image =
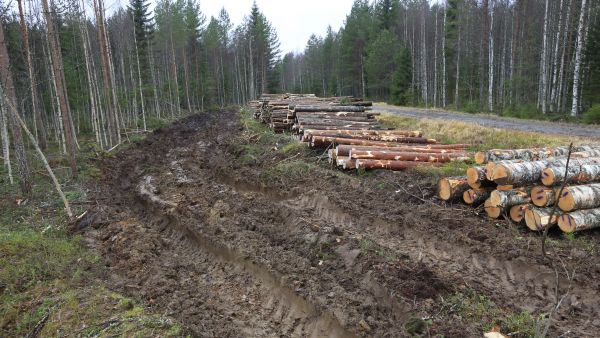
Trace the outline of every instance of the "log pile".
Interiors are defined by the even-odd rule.
[[[264,94],[256,101],[250,101],[249,105],[254,111],[254,117],[269,126],[274,132],[294,131],[298,132],[299,127],[309,126],[313,129],[333,129],[343,127],[350,129],[369,129],[364,126],[376,126],[375,113],[364,113],[371,106],[372,102],[348,96],[344,97],[333,97],[321,98],[311,94],[288,94]]]
[[[469,159],[465,144],[443,145],[436,140],[424,137],[420,131],[383,130],[375,116],[380,114],[370,111],[371,102],[351,97],[341,97],[319,98],[313,95],[299,95],[293,94],[271,95],[264,94],[258,101],[255,117],[266,123],[276,132],[290,131],[296,134],[302,142],[308,143],[310,147],[327,149],[330,162],[341,169],[377,169],[402,170],[418,166],[435,166],[452,161],[461,161]]]
[[[539,231],[555,226],[566,232],[580,231],[600,227],[600,146],[595,145],[573,147],[567,171],[567,157],[570,147],[501,150],[497,149],[476,153],[475,158],[477,165],[467,169],[465,177],[442,178],[438,183],[438,197],[445,201],[462,198],[463,203],[475,207],[482,205],[487,215],[491,218],[505,217],[516,223],[524,223],[530,230]],[[560,195],[560,188],[564,181],[566,185]]]

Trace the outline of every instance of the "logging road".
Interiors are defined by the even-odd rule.
[[[597,126],[568,123],[541,121],[510,118],[480,114],[472,114],[438,110],[432,110],[420,108],[416,108],[393,106],[382,104],[374,104],[373,111],[383,113],[387,112],[396,115],[417,118],[424,118],[466,122],[479,124],[483,126],[496,128],[536,132],[562,135],[600,138],[600,127]]]

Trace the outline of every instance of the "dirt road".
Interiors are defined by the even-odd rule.
[[[479,124],[483,126],[496,128],[537,132],[551,134],[573,136],[600,138],[600,126],[565,123],[551,122],[510,118],[481,114],[471,114],[438,110],[432,110],[417,108],[410,108],[375,104],[372,110],[383,113],[387,112],[402,116],[418,118],[424,118],[466,122]]]
[[[600,262],[597,251],[553,244],[552,257],[560,257],[564,265],[540,258],[538,236],[516,227],[491,222],[460,206],[436,203],[431,177],[414,172],[376,172],[360,176],[338,173],[308,152],[286,155],[278,142],[244,130],[234,113],[192,115],[101,162],[103,177],[89,192],[99,205],[90,213],[94,223],[84,231],[87,242],[102,255],[109,270],[110,285],[183,324],[194,337],[398,337],[440,333],[447,337],[481,336],[482,331],[496,322],[504,330],[515,330],[515,324],[503,316],[527,310],[535,316],[552,311],[557,301],[556,296],[565,294],[551,330],[553,336],[593,336],[600,327]],[[599,243],[597,233],[580,237],[595,248]],[[577,270],[576,279],[569,279],[563,268]],[[552,233],[552,242],[561,242],[560,234]]]

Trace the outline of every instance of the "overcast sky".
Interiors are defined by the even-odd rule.
[[[341,27],[352,6],[353,0],[256,0],[259,8],[276,29],[281,45],[281,49],[283,53],[291,51],[302,51],[311,34],[324,35],[329,24],[337,31]],[[200,0],[200,6],[208,20],[211,15],[216,17],[223,6],[230,16],[233,23],[237,26],[242,22],[244,16],[249,15],[253,0],[225,0],[221,1],[209,0]]]

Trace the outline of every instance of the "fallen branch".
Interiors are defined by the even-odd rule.
[[[59,183],[50,166],[45,156],[39,147],[38,143],[35,137],[29,130],[24,122],[19,115],[13,103],[10,99],[5,100],[5,101],[9,107],[11,112],[17,120],[25,132],[28,136],[35,149],[43,163],[55,186],[55,187],[63,202],[65,209],[70,220],[74,219],[73,218],[73,214],[69,205],[69,203],[64,194]]]

